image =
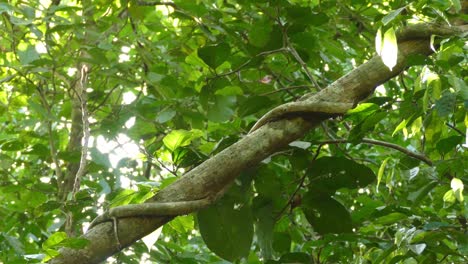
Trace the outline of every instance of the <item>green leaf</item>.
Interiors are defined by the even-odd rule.
[[[374,223],[382,225],[390,225],[406,219],[408,218],[408,216],[402,213],[396,212],[392,213],[380,217],[376,219],[375,219]]]
[[[173,151],[180,147],[186,146],[190,144],[192,140],[201,137],[203,133],[199,130],[193,130],[189,131],[185,130],[173,130],[163,138],[163,142],[166,147],[170,150]]]
[[[265,198],[261,196],[256,196],[253,201],[253,210],[252,210],[255,220],[255,233],[257,241],[260,247],[262,256],[264,259],[268,259],[272,258],[273,252],[273,234],[275,223],[275,217],[273,203],[270,199]]]
[[[27,66],[25,65],[29,65],[36,60],[38,60],[40,57],[39,53],[36,50],[34,46],[28,45],[26,49],[22,51],[21,50],[19,51],[18,52],[19,59],[22,65]]]
[[[67,234],[64,232],[57,232],[53,234],[42,244],[42,248],[46,250],[52,248],[56,246],[68,238]]]
[[[438,100],[437,100],[435,104],[435,108],[437,112],[440,117],[446,117],[454,111],[456,103],[456,95],[452,93],[448,92],[445,92],[443,96]]]
[[[2,144],[1,143],[0,149],[6,151],[17,151],[21,150],[25,148],[25,143],[17,140],[10,140],[12,141],[8,141]]]
[[[156,121],[159,123],[165,123],[169,121],[174,118],[175,114],[176,116],[176,111],[173,111],[175,110],[168,108],[170,109],[165,109],[158,114],[156,118]]]
[[[412,118],[414,116],[409,117],[411,118],[403,119],[399,124],[394,130],[392,134],[392,137],[399,131],[406,127],[408,123]]]
[[[236,102],[236,98],[233,96],[216,96],[216,99],[214,105],[211,105],[208,110],[208,119],[211,121],[220,123],[223,122],[227,121],[233,116],[234,112],[232,108]]]
[[[415,205],[417,206],[423,198],[427,197],[428,193],[434,189],[435,187],[439,185],[440,184],[436,181],[431,181],[431,182],[425,185],[421,188],[416,191],[411,193],[408,195],[408,199]]]
[[[440,154],[443,155],[444,155],[455,149],[457,145],[462,144],[463,142],[464,137],[460,136],[450,136],[450,137],[442,139],[441,140],[437,142],[436,147]]]
[[[382,18],[382,22],[384,26],[386,25],[395,19],[406,7],[401,7],[401,8],[391,11],[391,12]]]
[[[228,96],[239,95],[243,95],[243,90],[238,86],[227,86],[223,88],[216,91],[215,94],[217,95]]]
[[[391,157],[387,157],[382,163],[380,167],[379,166],[379,170],[377,176],[377,185],[376,190],[377,188],[377,191],[379,186],[384,173],[385,168],[387,163],[390,158]]]
[[[312,258],[309,254],[301,252],[292,252],[284,255],[280,258],[279,263],[293,263],[302,264],[313,263],[313,259]]]
[[[240,117],[243,117],[256,113],[261,110],[270,108],[273,103],[268,97],[262,96],[249,96],[246,100],[241,103],[239,107],[238,113]]]
[[[376,176],[373,171],[364,165],[357,163],[354,161],[341,157],[322,157],[313,162],[308,172],[308,176],[310,180],[309,188],[316,191],[318,193],[325,193],[330,195],[334,194],[337,189],[342,188],[347,188],[352,189],[366,186],[375,180]]]
[[[136,191],[128,189],[126,189],[119,191],[117,194],[110,202],[111,207],[116,207],[122,205],[126,205],[130,203],[135,196],[136,195]]]
[[[265,19],[266,20],[263,20],[253,24],[250,28],[248,35],[250,42],[253,46],[260,48],[264,47],[269,41],[270,39],[270,35],[272,32],[272,27],[269,21]]]
[[[303,199],[304,203],[303,204],[302,209],[308,221],[313,227],[315,231],[322,235],[330,233],[336,234],[352,232],[352,224],[351,215],[343,205],[331,197],[325,196],[319,196],[314,192],[307,192]]]
[[[2,233],[3,236],[11,247],[12,247],[17,254],[22,255],[25,253],[25,249],[24,246],[18,238],[12,236],[6,235],[8,234]]]
[[[393,27],[392,27],[385,32],[383,39],[382,48],[380,56],[381,56],[383,62],[390,70],[390,72],[397,63],[398,53],[398,48],[396,35],[394,30]]]
[[[213,45],[209,45],[198,49],[198,56],[209,66],[214,69],[215,69],[223,63],[229,58],[230,54],[230,46],[226,43],[219,43],[221,44]]]
[[[245,204],[239,207],[229,201],[223,201],[202,210],[197,213],[198,224],[202,237],[209,249],[222,258],[229,261],[235,261],[249,254],[253,236],[253,220],[250,207]]]

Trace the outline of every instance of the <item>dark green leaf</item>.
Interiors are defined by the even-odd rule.
[[[322,196],[317,196],[317,193],[309,192],[304,196],[302,209],[308,221],[313,227],[315,231],[322,235],[330,233],[338,234],[343,233],[350,233],[352,230],[352,223],[351,216],[347,209],[343,205],[333,198],[324,195]]]
[[[253,220],[250,207],[245,204],[240,207],[236,206],[232,202],[220,202],[198,212],[197,216],[200,232],[207,246],[217,255],[229,261],[234,261],[247,256],[249,253],[253,237]]]
[[[339,157],[322,157],[313,162],[308,172],[308,176],[310,180],[309,188],[318,192],[316,193],[325,193],[329,195],[333,195],[338,188],[348,188],[352,189],[366,186],[375,180],[376,176],[372,170],[365,166],[354,161]]]
[[[230,48],[228,44],[224,43],[219,43],[221,44],[206,46],[202,48],[198,49],[198,56],[209,66],[214,69],[215,69],[227,60],[230,55]]]

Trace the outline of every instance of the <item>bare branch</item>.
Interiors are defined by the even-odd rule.
[[[409,156],[424,162],[425,163],[430,166],[434,165],[433,164],[431,160],[425,156],[421,154],[411,151],[401,146],[391,143],[372,139],[364,138],[361,142],[363,143],[382,146],[394,149],[399,151]],[[325,144],[335,144],[346,143],[350,143],[350,141],[346,139],[336,139],[332,140],[328,140],[319,142],[321,146]]]

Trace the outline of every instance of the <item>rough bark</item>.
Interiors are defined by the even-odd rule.
[[[215,194],[233,181],[241,172],[254,166],[264,159],[287,146],[291,142],[299,138],[326,119],[322,114],[304,119],[300,117],[285,119],[267,123],[252,133],[247,135],[239,141],[206,161],[157,194],[150,202],[190,201],[200,199]],[[374,88],[398,74],[406,68],[407,55],[417,53],[427,55],[431,54],[429,38],[414,40],[409,40],[399,44],[399,55],[397,64],[391,72],[377,56],[355,69],[315,95],[312,95],[314,100],[347,103],[353,103],[361,101],[374,92]],[[54,259],[49,263],[99,263],[120,250],[114,234],[113,222],[104,222],[90,229],[83,237],[91,241],[86,248],[78,250],[67,248],[62,248],[60,257]],[[165,223],[171,220],[171,217],[129,217],[118,220],[118,233],[121,245],[126,247],[153,231]]]

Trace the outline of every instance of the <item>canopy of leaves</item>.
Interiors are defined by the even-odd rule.
[[[406,24],[425,21],[447,23],[467,18],[461,1],[290,0],[286,1],[176,0],[169,2],[126,0],[39,1],[14,0],[0,3],[0,220],[0,263],[37,263],[57,256],[60,247],[83,248],[89,242],[78,237],[93,218],[109,207],[145,201],[188,171],[243,137],[258,118],[276,105],[296,100],[303,94],[323,88],[378,52],[391,69],[396,49],[395,31]],[[375,94],[339,120],[330,121],[241,175],[224,198],[198,214],[179,217],[168,223],[154,239],[139,242],[108,259],[109,263],[224,263],[228,261],[254,263],[468,263],[468,206],[464,184],[468,183],[468,164],[466,134],[468,101],[466,40],[456,37],[444,39],[434,36],[433,45],[437,52],[430,57],[414,56],[409,59],[410,68],[377,89]],[[77,192],[65,179],[75,174],[81,159],[82,123],[80,102],[86,102],[90,134],[86,169]],[[79,84],[85,84],[84,93],[77,99]],[[403,152],[375,141],[401,146]]]

